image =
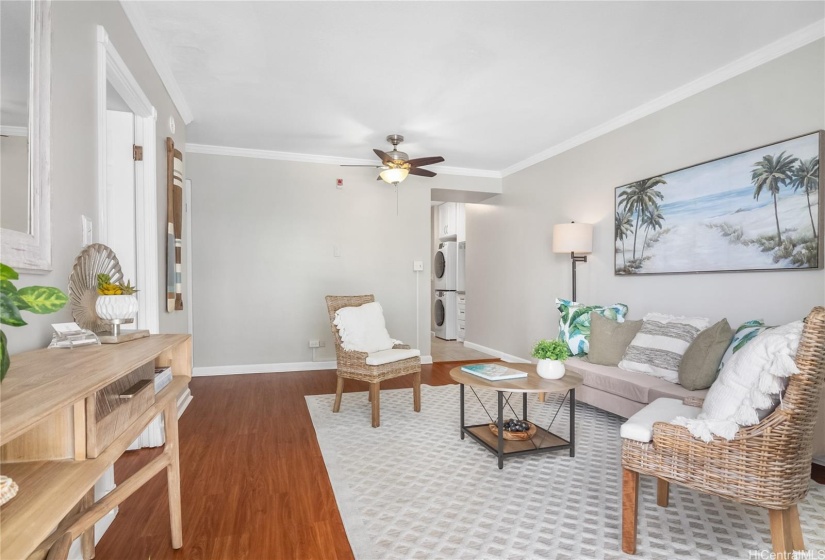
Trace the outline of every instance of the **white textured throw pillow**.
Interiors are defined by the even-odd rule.
[[[377,301],[356,307],[346,307],[336,311],[334,324],[338,329],[342,342],[342,346],[345,350],[371,353],[391,349],[396,342],[390,337],[386,328],[382,307]]]
[[[702,411],[695,419],[678,417],[672,423],[687,427],[693,436],[708,442],[716,435],[728,440],[733,439],[741,426],[755,425],[775,408],[778,396],[785,389],[788,377],[799,372],[794,360],[804,327],[801,320],[763,332],[736,353],[724,367],[708,392],[703,404]]]
[[[648,374],[678,384],[678,369],[683,355],[690,344],[702,330],[708,328],[710,322],[708,318],[674,316],[657,313],[649,313],[643,317],[643,325],[625,352],[618,368]]]

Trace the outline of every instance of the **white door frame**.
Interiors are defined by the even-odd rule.
[[[139,305],[137,327],[155,333],[159,332],[159,278],[156,170],[156,128],[157,112],[120,56],[102,26],[97,26],[97,122],[98,144],[98,214],[97,241],[107,244],[107,232],[106,133],[106,90],[108,81],[123,99],[135,116],[135,142],[143,146],[143,162],[136,162],[135,171],[136,256],[137,272],[135,283],[139,287],[138,298]]]

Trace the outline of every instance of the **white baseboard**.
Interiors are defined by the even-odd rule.
[[[336,369],[336,361],[324,361],[322,362],[303,362],[281,363],[236,365],[215,366],[205,367],[197,367],[193,368],[193,376],[239,375],[241,374],[274,373]]]
[[[822,466],[825,466],[825,456],[821,456],[817,457],[814,457],[812,462]]]
[[[465,347],[479,351],[493,356],[510,363],[532,363],[528,360],[512,355],[465,340],[464,345]]]
[[[267,373],[278,373],[302,371],[335,370],[337,366],[337,361],[320,361],[316,362],[302,362],[234,365],[199,367],[193,368],[192,377],[228,375],[237,375]],[[421,356],[421,364],[433,364],[432,355]],[[179,400],[179,415],[192,399],[191,393],[187,390],[188,399],[181,409],[181,400]]]

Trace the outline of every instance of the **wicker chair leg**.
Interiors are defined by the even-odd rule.
[[[794,551],[805,551],[804,540],[797,505],[793,505],[787,510],[788,522],[790,529],[792,546]]]
[[[420,412],[421,408],[421,372],[419,371],[413,374],[413,386],[414,408],[414,412]]]
[[[638,494],[639,473],[628,469],[623,469],[622,504],[622,551],[628,554],[636,554]]]
[[[668,507],[669,503],[669,482],[663,479],[657,478],[657,505],[664,508]]]
[[[380,426],[380,382],[370,383],[370,393],[372,405],[372,427],[376,428]]]
[[[788,510],[768,510],[769,515],[772,544],[774,553],[783,558],[789,558],[793,548],[792,543],[792,537],[790,523],[790,516]]]
[[[344,378],[339,376],[337,379],[337,383],[336,394],[333,407],[333,413],[338,413],[340,409],[341,402],[344,385]]]

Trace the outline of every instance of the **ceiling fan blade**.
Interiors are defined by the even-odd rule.
[[[433,177],[437,175],[436,173],[426,169],[414,167],[409,168],[409,175],[415,175],[427,177]]]
[[[385,165],[391,162],[393,158],[386,153],[378,149],[374,149],[374,153],[378,156]]]
[[[431,157],[426,157],[413,159],[408,161],[409,164],[414,167],[418,167],[444,162],[444,158],[440,156],[435,156]]]

